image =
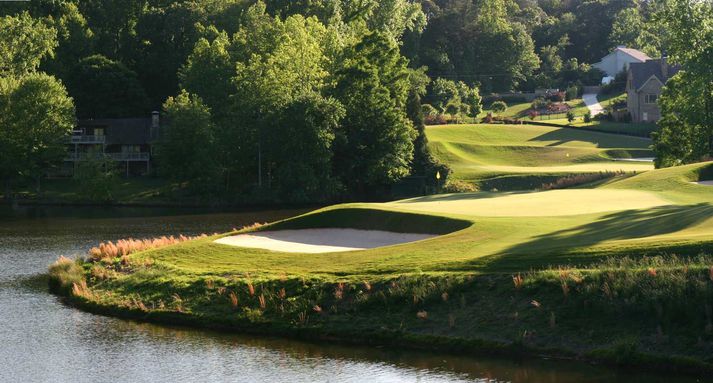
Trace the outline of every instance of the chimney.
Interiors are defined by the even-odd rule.
[[[667,58],[667,54],[665,50],[662,51],[662,56],[660,61],[661,65],[661,71],[663,78],[660,80],[665,83],[668,79],[668,71]]]
[[[157,111],[153,111],[152,114],[151,127],[154,128],[159,128],[159,121],[160,123],[159,116],[159,112]]]
[[[153,111],[151,115],[151,121],[150,136],[152,140],[155,140],[159,139],[160,132],[159,129],[160,124],[159,113],[158,111]]]

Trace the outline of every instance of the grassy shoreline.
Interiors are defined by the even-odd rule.
[[[105,291],[67,285],[86,276],[59,276],[55,267],[50,274],[51,290],[73,306],[93,313],[141,321],[262,335],[274,335],[313,341],[333,341],[358,344],[403,347],[441,352],[483,355],[549,357],[697,375],[713,374],[713,364],[708,349],[699,349],[697,357],[678,353],[688,347],[691,323],[689,317],[673,319],[688,311],[667,307],[683,297],[669,290],[670,295],[633,305],[628,301],[639,294],[630,289],[655,280],[651,270],[654,264],[661,286],[649,286],[653,291],[687,274],[693,283],[711,277],[713,273],[707,266],[713,258],[701,257],[697,260],[651,258],[643,261],[609,261],[589,269],[551,269],[515,275],[444,275],[436,277],[411,276],[377,282],[370,286],[370,295],[374,297],[388,295],[390,290],[402,289],[383,299],[390,308],[381,307],[381,302],[357,301],[365,288],[363,283],[328,282],[293,280],[255,282],[242,280],[203,279],[180,290],[181,307],[156,309],[135,298],[101,296]],[[592,288],[602,277],[611,283],[611,297],[599,302]],[[281,304],[278,292],[270,296],[281,285],[301,295],[284,297]],[[318,312],[313,308],[304,318],[294,313],[319,302],[323,308]],[[636,330],[641,332],[613,342],[606,340]],[[239,305],[233,308],[228,291],[237,293]],[[588,331],[583,342],[571,342],[570,338]],[[293,310],[278,307],[290,301],[301,308]],[[712,300],[711,287],[703,289],[704,300]],[[205,299],[204,294],[213,294],[209,304],[189,301]],[[710,330],[695,331],[710,339]],[[144,290],[157,291],[161,288],[144,286]],[[75,271],[87,273],[85,264]],[[564,292],[563,281],[572,285]],[[631,277],[638,281],[624,286]],[[222,295],[219,291],[224,286],[230,286]],[[260,297],[266,297],[267,303],[262,305]],[[621,309],[629,316],[621,317]],[[469,322],[477,323],[478,331]],[[307,289],[294,288],[300,284]]]

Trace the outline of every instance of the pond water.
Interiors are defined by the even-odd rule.
[[[39,208],[14,210],[0,206],[0,351],[0,382],[335,382],[517,382],[558,383],[581,382],[697,382],[693,379],[637,373],[629,373],[577,363],[538,359],[516,360],[437,354],[380,348],[308,343],[283,339],[218,333],[199,330],[152,325],[88,314],[63,305],[59,299],[47,292],[46,283],[40,276],[59,255],[70,256],[83,253],[100,241],[170,234],[191,234],[219,232],[255,222],[266,222],[300,213],[294,210],[204,214],[196,210],[157,209]]]

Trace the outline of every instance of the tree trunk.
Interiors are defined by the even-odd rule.
[[[707,118],[705,120],[707,125],[708,141],[708,152],[709,156],[713,158],[713,95],[713,87],[709,84],[708,86],[705,104],[706,109],[705,112]]]
[[[6,202],[11,203],[14,201],[11,188],[11,183],[9,179],[5,179],[4,182],[4,198]]]

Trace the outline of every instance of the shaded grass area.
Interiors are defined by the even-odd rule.
[[[613,134],[634,136],[647,138],[651,136],[652,133],[658,129],[656,123],[629,123],[606,121],[592,121],[588,123],[584,122],[581,118],[577,118],[571,123],[565,118],[547,120],[545,122],[573,128],[579,128],[582,130],[596,131]]]
[[[130,178],[118,178],[115,183],[111,185],[110,202],[126,204],[194,203],[196,198],[188,198],[187,185],[180,184],[163,179],[150,177],[132,177]],[[82,203],[91,202],[102,203],[107,201],[92,201],[80,181],[70,178],[64,179],[53,179],[43,180],[38,192],[36,185],[23,185],[15,191],[15,198],[28,201],[59,203]]]
[[[400,233],[445,234],[468,228],[473,222],[440,216],[409,213],[398,213],[380,210],[361,208],[356,207],[352,208],[347,206],[337,209],[328,209],[316,214],[308,214],[276,223],[266,228],[270,230],[288,230],[318,228],[349,228],[365,230],[380,230]]]

